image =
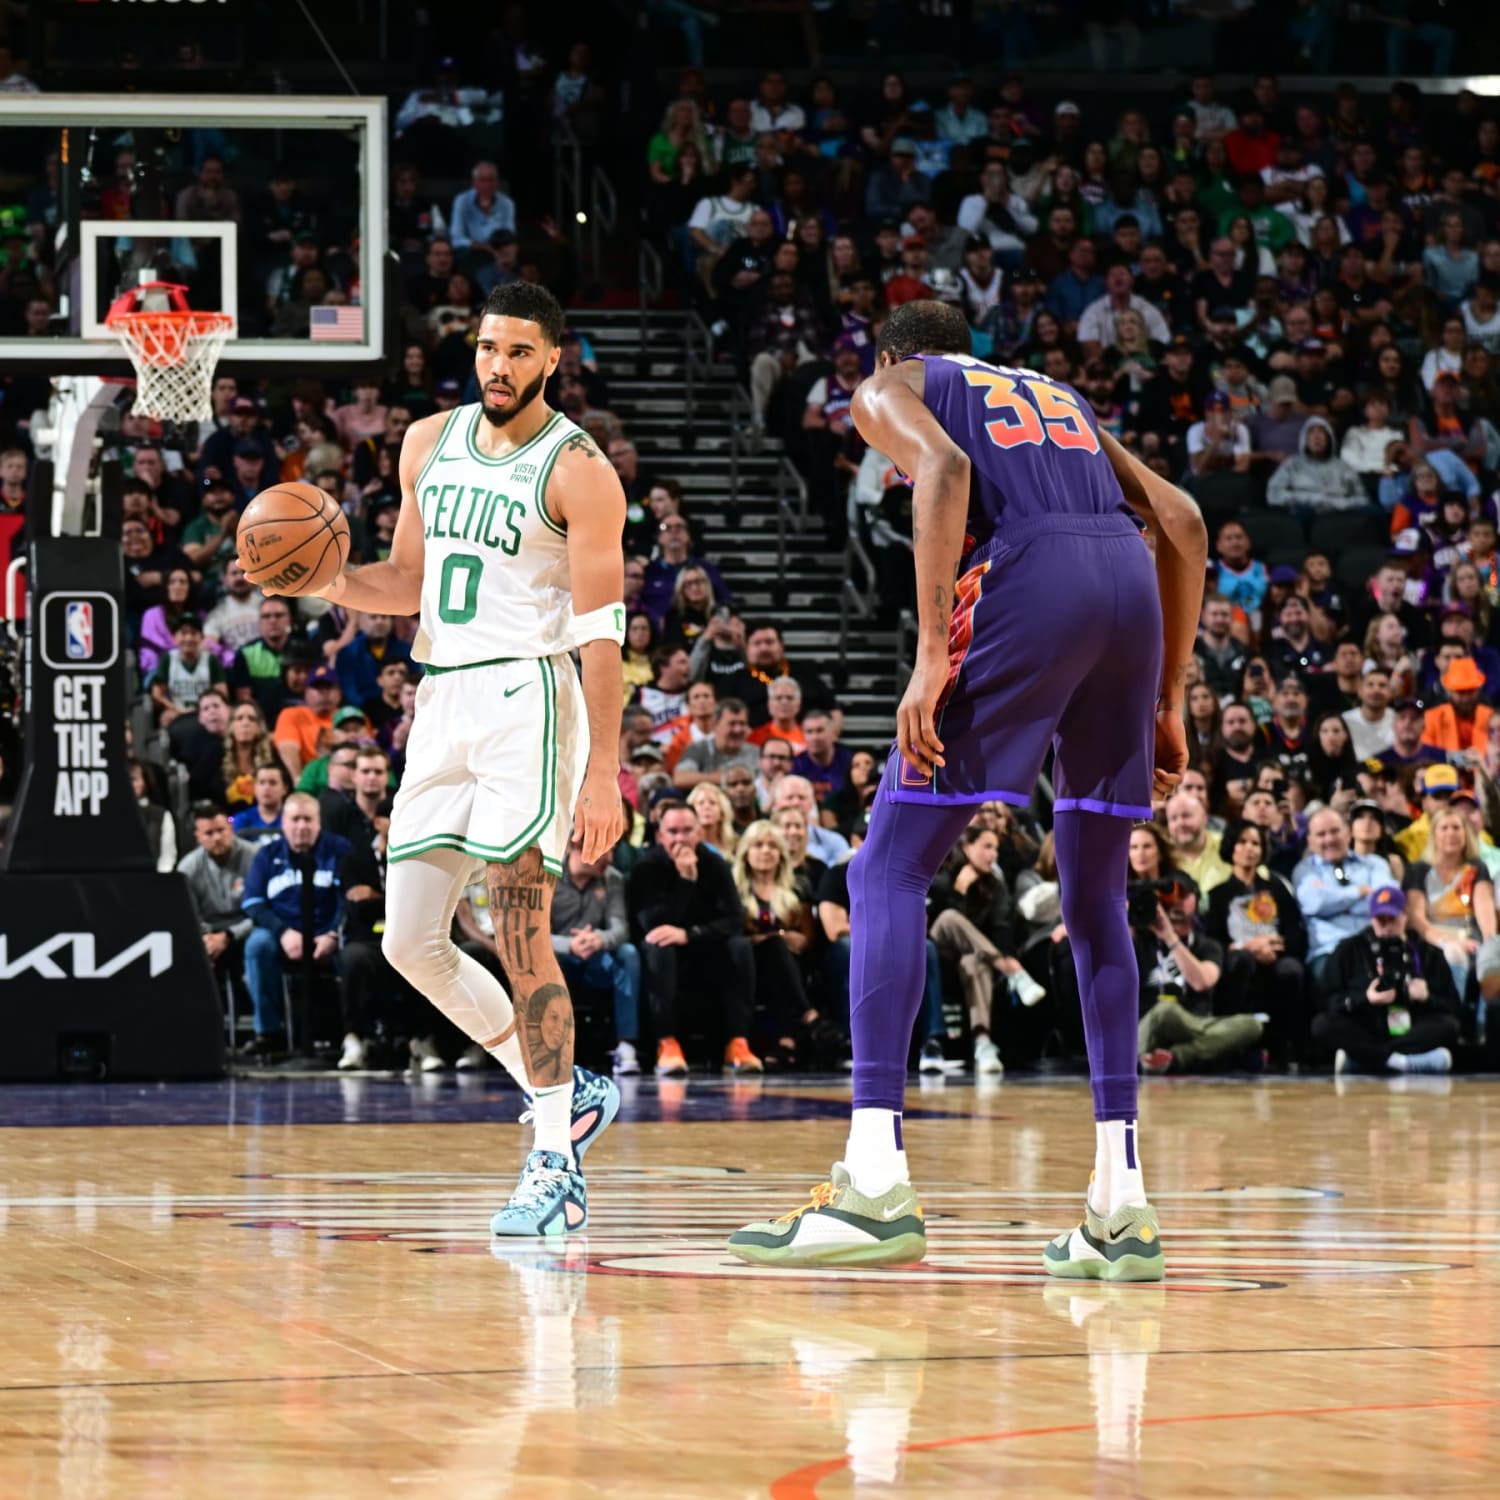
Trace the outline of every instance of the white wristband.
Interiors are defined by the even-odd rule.
[[[612,640],[623,647],[625,636],[625,609],[623,604],[611,604],[574,617],[574,641],[577,646],[593,640]]]

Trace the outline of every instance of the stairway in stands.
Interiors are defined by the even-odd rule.
[[[695,443],[684,444],[685,318],[681,311],[656,311],[649,314],[643,362],[639,311],[583,309],[570,313],[570,322],[592,341],[601,373],[608,382],[610,405],[639,449],[642,472],[676,478],[682,484],[689,510],[706,531],[708,552],[733,589],[745,618],[770,617],[781,625],[790,662],[814,662],[821,676],[836,683],[846,718],[844,742],[880,750],[891,738],[897,687],[895,635],[856,618],[852,621],[842,681],[837,673],[843,555],[828,548],[818,517],[810,515],[803,530],[787,529],[785,577],[781,578],[778,551],[778,494],[783,491],[797,510],[798,494],[782,476],[779,444],[769,440],[757,455],[741,454],[738,516],[731,512],[731,399],[736,380],[732,366],[695,364]]]

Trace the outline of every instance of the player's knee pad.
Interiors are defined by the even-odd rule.
[[[448,933],[441,929],[393,920],[389,919],[382,940],[382,952],[393,968],[418,989],[423,989],[423,981],[451,966],[456,950]]]

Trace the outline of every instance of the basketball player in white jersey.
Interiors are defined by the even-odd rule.
[[[574,1022],[570,996],[551,947],[551,897],[572,836],[590,863],[608,852],[624,831],[619,785],[624,496],[615,472],[587,435],[542,401],[543,385],[558,363],[563,310],[547,290],[519,281],[494,290],[483,308],[474,364],[482,400],[412,423],[401,451],[402,505],[389,560],[345,570],[322,595],[352,610],[421,616],[415,655],[427,665],[389,832],[384,952],[395,968],[508,1070],[530,1099],[536,1137],[516,1192],[491,1223],[496,1235],[558,1234],[584,1226],[588,1208],[578,1159],[619,1109],[614,1082],[573,1067]],[[485,865],[497,947],[515,996],[450,940],[454,910],[478,860]],[[569,654],[581,654],[581,681]]]

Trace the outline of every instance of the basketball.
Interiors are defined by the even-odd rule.
[[[238,524],[237,543],[239,558],[252,584],[286,596],[314,593],[327,586],[346,563],[350,549],[350,529],[342,509],[319,488],[307,482],[287,482],[262,490],[247,506]]]

